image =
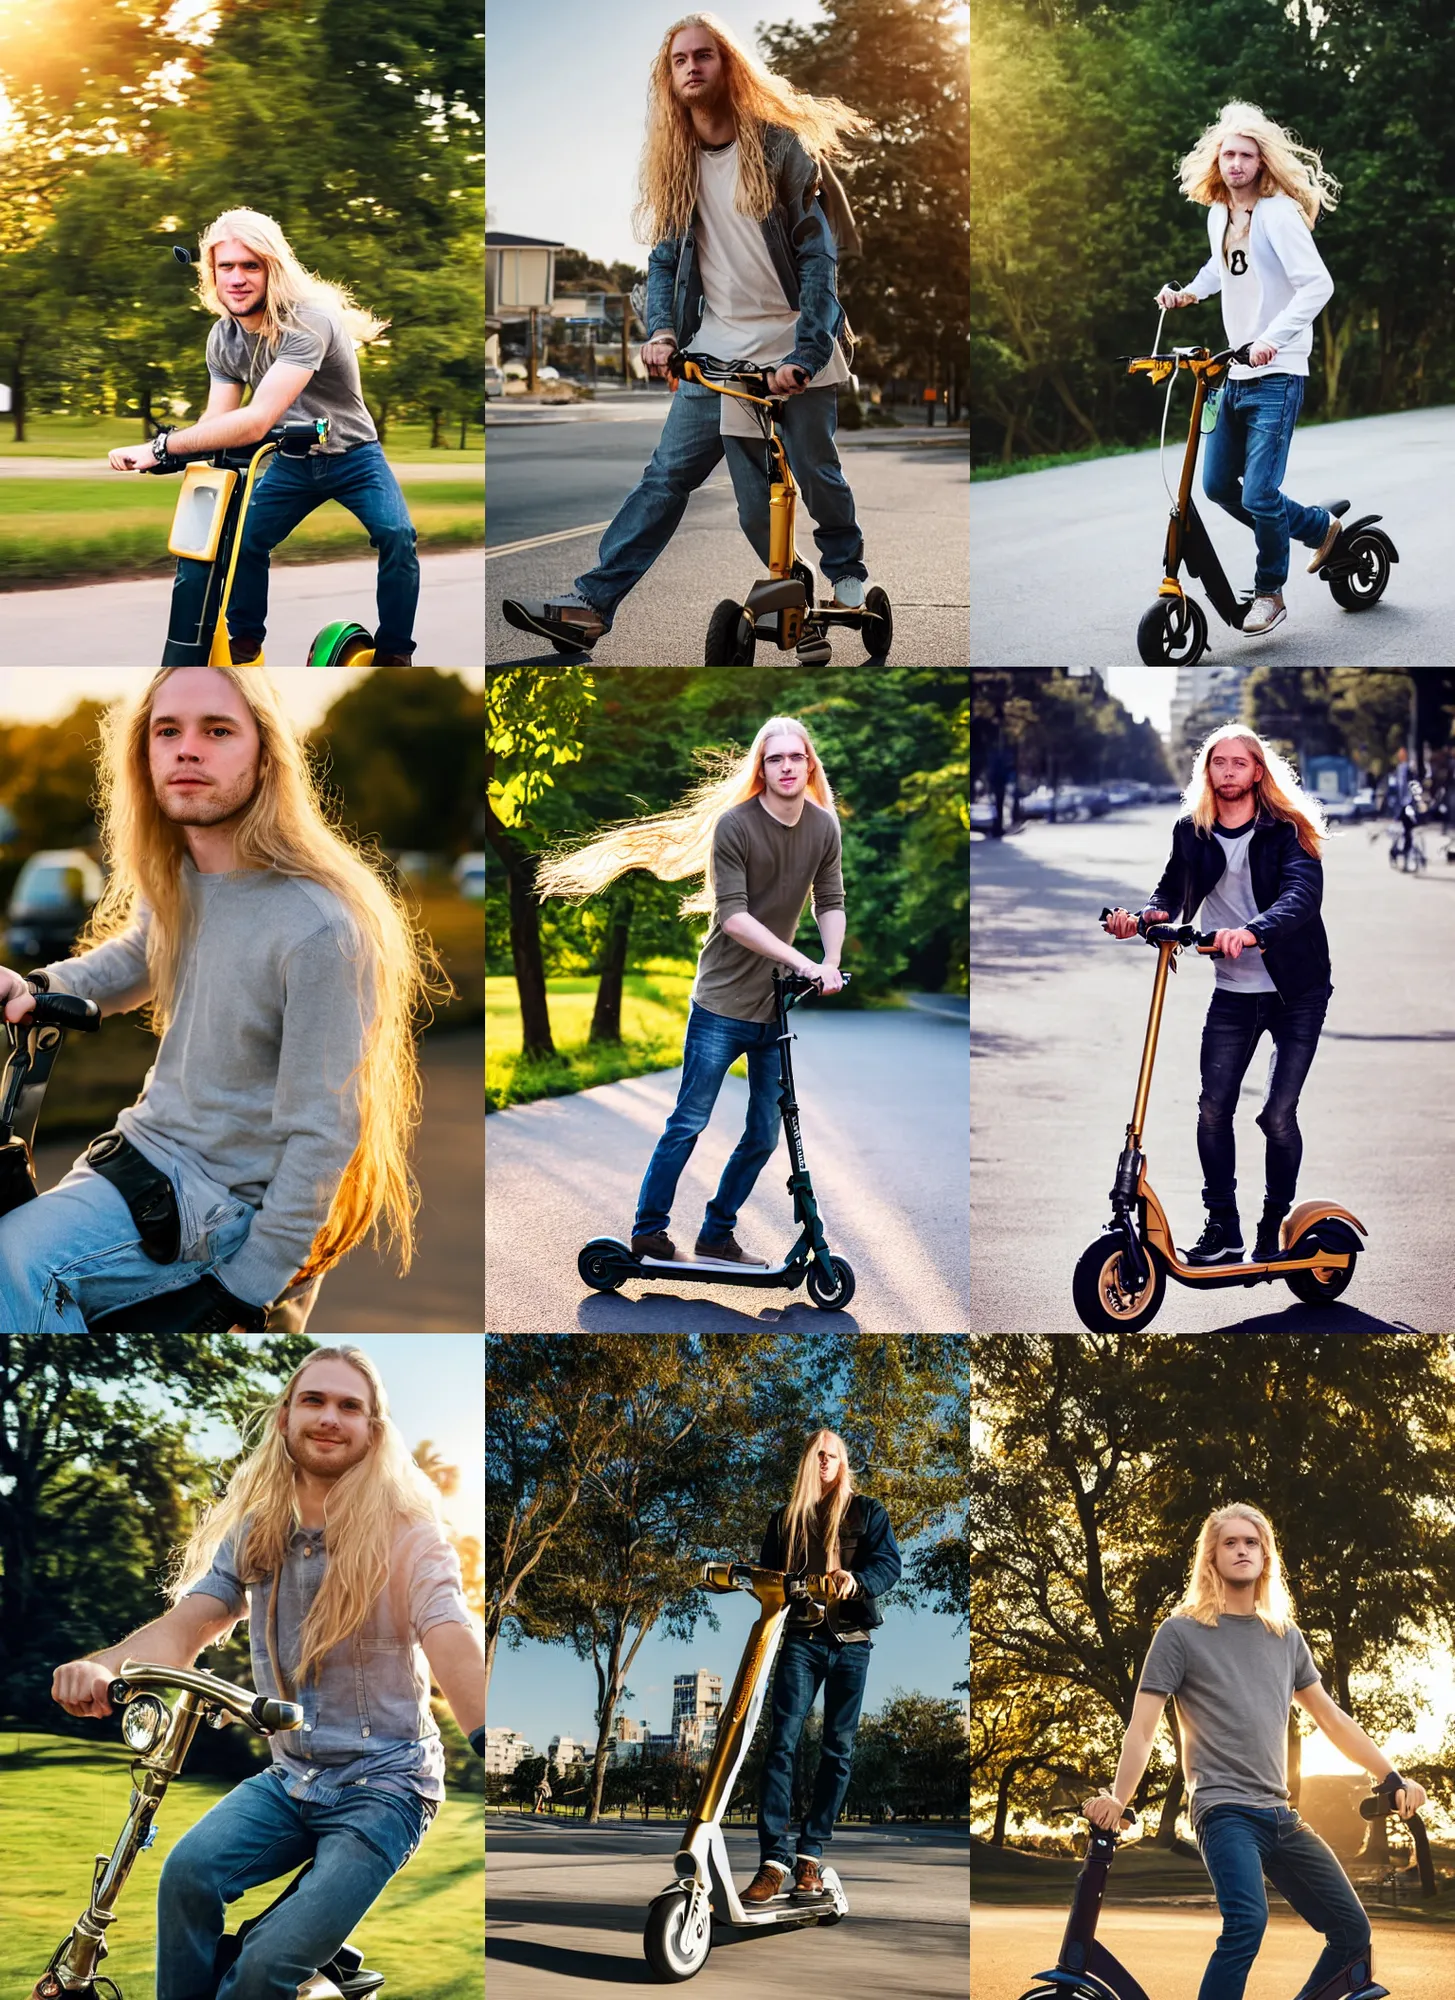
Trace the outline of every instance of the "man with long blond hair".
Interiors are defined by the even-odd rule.
[[[214,2000],[292,2000],[301,1982],[329,1960],[419,1844],[443,1798],[444,1756],[429,1697],[432,1676],[478,1756],[485,1746],[483,1641],[463,1595],[459,1562],[440,1525],[433,1491],[391,1419],[379,1370],[361,1349],[317,1348],[295,1371],[218,1503],[201,1518],[177,1564],[168,1612],[107,1651],[56,1668],[52,1697],[73,1716],[109,1716],[108,1685],[126,1659],[183,1667],[248,1619],[254,1684],[262,1694],[303,1706],[303,1727],[270,1738],[271,1766],[234,1789],[173,1847],[163,1867],[158,1894],[157,2000],[193,2000],[214,1993],[214,1965],[227,1903],[312,1858],[301,1886],[250,1932]]]
[[[270,554],[311,512],[332,498],[357,517],[378,552],[376,665],[409,665],[414,648],[413,631],[420,581],[414,528],[399,484],[388,463],[363,396],[356,349],[377,339],[389,324],[356,305],[347,289],[305,270],[275,219],[247,207],[221,214],[200,239],[199,298],[216,319],[206,345],[210,398],[198,423],[160,432],[148,445],[111,451],[111,468],[148,473],[166,468],[167,460],[256,444],[276,425],[327,419],[327,435],[302,458],[274,454],[248,504],[227,611],[231,661],[240,664],[260,658],[265,634]]]
[[[1282,1222],[1293,1204],[1303,1145],[1296,1114],[1301,1090],[1313,1061],[1332,990],[1329,944],[1322,920],[1324,818],[1318,800],[1303,791],[1289,763],[1253,730],[1231,723],[1211,732],[1197,754],[1167,866],[1141,917],[1147,922],[1165,921],[1171,911],[1214,930],[1220,952],[1201,1047],[1201,1090],[1197,1135],[1207,1219],[1201,1239],[1183,1255],[1188,1263],[1205,1265],[1242,1262],[1244,1248],[1236,1195],[1234,1116],[1244,1076],[1264,1031],[1272,1041],[1267,1087],[1257,1122],[1266,1135],[1265,1203],[1257,1231],[1253,1261],[1268,1262],[1280,1254]],[[1107,929],[1121,939],[1136,935],[1138,918],[1118,908],[1108,920]]]
[[[650,242],[643,363],[652,376],[663,376],[673,350],[686,348],[767,371],[782,404],[779,427],[792,471],[814,520],[823,571],[838,606],[862,607],[868,575],[853,500],[834,445],[838,387],[851,379],[842,348],[846,321],[835,290],[838,255],[859,249],[849,207],[831,162],[846,152],[841,135],[867,131],[869,122],[836,98],[814,98],[769,72],[713,13],[693,13],[671,24],[653,61],[637,220],[643,239]],[[602,537],[597,564],[562,595],[543,601],[506,600],[503,613],[515,627],[586,649],[611,628],[617,606],[661,554],[680,523],[689,499],[726,453],[743,530],[765,565],[769,554],[769,490],[761,432],[739,404],[685,380],[677,386],[655,455]]]
[[[809,1437],[801,1454],[791,1498],[770,1517],[758,1559],[764,1568],[829,1576],[839,1588],[821,1623],[805,1623],[806,1613],[792,1612],[774,1671],[769,1739],[763,1767],[758,1824],[761,1866],[743,1894],[745,1904],[762,1907],[785,1893],[809,1899],[822,1892],[821,1862],[849,1783],[853,1746],[872,1649],[871,1632],[884,1623],[877,1599],[898,1580],[902,1563],[887,1511],[881,1502],[856,1491],[843,1438],[824,1428]],[[812,1799],[796,1836],[791,1827],[793,1778],[802,1731],[820,1687],[824,1690],[823,1737]]]
[[[704,888],[683,902],[682,915],[711,913],[712,922],[700,954],[690,1005],[678,1099],[644,1177],[630,1242],[634,1254],[662,1261],[677,1257],[668,1230],[677,1184],[734,1060],[747,1057],[749,1096],[744,1134],[725,1167],[696,1241],[696,1257],[741,1263],[765,1262],[745,1255],[733,1234],[737,1216],[779,1140],[779,1075],[772,979],[775,965],[819,981],[825,994],[843,989],[839,964],[846,925],[840,837],[832,790],[806,727],[794,718],[773,716],[759,730],[750,749],[671,812],[615,827],[583,846],[549,856],[536,873],[538,894],[579,899],[599,892],[628,869],[641,866],[666,881],[706,873]],[[810,895],[823,946],[822,961],[811,960],[793,941]]]
[[[1337,1858],[1288,1803],[1287,1750],[1291,1704],[1298,1703],[1343,1757],[1365,1769],[1408,1819],[1426,1800],[1423,1786],[1403,1778],[1373,1741],[1324,1689],[1307,1642],[1294,1621],[1272,1526],[1264,1513],[1244,1502],[1213,1510],[1202,1524],[1184,1599],[1153,1632],[1112,1786],[1082,1807],[1095,1826],[1117,1828],[1141,1784],[1166,1702],[1174,1700],[1194,1835],[1211,1879],[1224,1924],[1199,1991],[1199,2000],[1241,2000],[1268,1921],[1265,1876],[1305,1922],[1325,1935],[1325,1947],[1295,2000],[1310,2000],[1347,1967],[1368,1961],[1371,1926]]]
[[[407,1269],[416,1196],[407,1153],[420,1110],[413,1010],[440,983],[438,963],[372,860],[326,820],[305,752],[264,670],[179,668],[157,672],[138,701],[112,707],[101,758],[102,838],[112,873],[77,954],[27,975],[0,968],[0,1004],[11,1023],[32,1013],[37,988],[76,993],[110,1014],[147,1006],[162,1040],[140,1096],[52,1190],[0,1217],[0,1326],[10,1332],[82,1332],[97,1321],[151,1331],[261,1329],[280,1294],[306,1288],[381,1221],[390,1226]]]
[[[1225,385],[1212,395],[1214,422],[1204,461],[1204,487],[1209,498],[1256,535],[1255,600],[1240,630],[1248,637],[1265,634],[1287,618],[1282,589],[1288,574],[1291,538],[1315,550],[1307,568],[1313,573],[1327,560],[1339,535],[1348,500],[1303,506],[1280,491],[1308,374],[1313,322],[1335,288],[1312,237],[1318,213],[1334,209],[1339,189],[1315,151],[1302,145],[1254,104],[1230,102],[1180,165],[1183,195],[1208,209],[1209,258],[1186,288],[1168,284],[1156,297],[1163,310],[1187,307],[1220,293],[1227,344],[1250,349],[1247,363],[1233,362]]]

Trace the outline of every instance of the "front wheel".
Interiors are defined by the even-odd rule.
[[[835,1283],[831,1286],[817,1263],[811,1264],[807,1273],[806,1284],[809,1295],[815,1305],[826,1310],[839,1310],[846,1306],[855,1294],[855,1279],[851,1267],[841,1257],[831,1256],[830,1261],[834,1275]]]
[[[1139,656],[1145,664],[1195,665],[1206,651],[1208,630],[1206,616],[1197,601],[1185,596],[1181,599],[1161,598],[1143,615],[1138,627],[1137,640]]]
[[[889,599],[882,588],[874,586],[867,593],[865,599],[865,612],[861,625],[861,635],[867,653],[872,660],[882,660],[888,657],[893,637],[893,617]]]
[[[1165,1294],[1166,1272],[1154,1251],[1146,1251],[1151,1268],[1151,1281],[1137,1294],[1126,1288],[1119,1268],[1124,1242],[1119,1232],[1109,1231],[1084,1250],[1073,1273],[1072,1292],[1074,1306],[1083,1325],[1093,1332],[1111,1332],[1145,1327],[1155,1318]]]
[[[617,1291],[624,1281],[624,1275],[616,1265],[624,1246],[614,1239],[592,1239],[578,1255],[578,1273],[582,1281],[591,1288],[605,1292]]]
[[[1352,1280],[1358,1256],[1351,1255],[1349,1265],[1343,1268],[1330,1268],[1322,1278],[1316,1270],[1302,1270],[1289,1273],[1286,1280],[1291,1290],[1302,1302],[1316,1306],[1330,1304],[1344,1292]]]
[[[692,1888],[678,1886],[658,1896],[649,1907],[644,1934],[644,1953],[656,1978],[677,1984],[694,1976],[706,1962],[711,1946],[711,1911],[707,1897],[695,1899]]]
[[[705,642],[704,664],[708,666],[745,666],[754,664],[755,636],[753,627],[740,605],[731,600],[723,600],[717,606],[710,621]]]
[[[337,621],[323,629],[315,638],[311,646],[307,663],[309,667],[331,667],[370,663],[373,657],[374,639],[368,631],[352,621]]]

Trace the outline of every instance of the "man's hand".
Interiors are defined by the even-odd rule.
[[[677,348],[677,341],[671,333],[660,333],[653,336],[640,350],[641,358],[650,376],[658,379],[665,378],[667,371],[667,363],[671,355]]]
[[[25,977],[11,970],[0,967],[0,1005],[3,1009],[5,1021],[17,1023],[34,1011],[35,997]]]
[[[1103,1794],[1085,1802],[1082,1809],[1086,1817],[1095,1825],[1104,1830],[1116,1830],[1119,1826],[1126,1807],[1113,1796]]]
[[[1248,365],[1256,367],[1264,366],[1272,362],[1278,351],[1276,347],[1265,342],[1260,342],[1249,345]]]
[[[142,446],[118,448],[109,453],[108,460],[110,469],[142,472],[154,469],[157,463],[150,443]]]
[[[841,1569],[834,1569],[829,1574],[830,1578],[838,1587],[838,1596],[842,1599],[856,1595],[859,1587],[853,1574]]]
[[[818,964],[804,954],[793,968],[801,977],[821,982],[823,992],[841,991],[844,983],[842,974],[837,965],[831,965],[826,961]]]
[[[810,378],[807,371],[797,364],[785,363],[767,375],[770,393],[792,395],[803,392],[808,386]]]
[[[76,1716],[103,1718],[113,1711],[106,1692],[114,1675],[95,1661],[83,1659],[62,1665],[54,1671],[52,1686],[52,1698],[69,1713]]]
[[[1403,1819],[1407,1820],[1424,1805],[1428,1796],[1424,1788],[1417,1781],[1406,1780],[1403,1786],[1395,1793],[1395,1801],[1398,1812]]]
[[[1125,910],[1117,907],[1108,918],[1104,927],[1113,936],[1124,939],[1137,935],[1137,917]],[[1168,912],[1148,908],[1141,914],[1148,923],[1166,921]]]
[[[1229,928],[1216,931],[1214,935],[1214,947],[1228,958],[1236,960],[1244,949],[1250,947],[1257,948],[1258,940],[1249,930]]]
[[[1198,302],[1197,295],[1190,291],[1178,291],[1170,285],[1162,288],[1157,295],[1156,302],[1162,310],[1173,310],[1192,305]]]

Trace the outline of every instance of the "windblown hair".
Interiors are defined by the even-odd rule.
[[[362,1350],[347,1344],[316,1349],[304,1359],[275,1403],[253,1411],[242,1428],[246,1456],[232,1474],[223,1497],[204,1512],[176,1562],[167,1589],[174,1604],[208,1572],[223,1541],[232,1535],[236,1574],[247,1586],[278,1575],[299,1519],[295,1468],[278,1418],[288,1410],[300,1378],[315,1362],[344,1361],[368,1381],[371,1398],[369,1453],[334,1482],[326,1506],[325,1543],[328,1561],[322,1584],[302,1626],[298,1686],[304,1686],[328,1653],[360,1628],[388,1583],[390,1549],[401,1525],[439,1517],[435,1489],[415,1463],[389,1412],[387,1393],[375,1363]]]
[[[266,214],[244,207],[223,212],[200,238],[199,295],[204,306],[221,319],[236,321],[217,289],[214,260],[215,247],[223,241],[239,240],[264,263],[267,280],[261,334],[266,343],[276,343],[300,306],[311,305],[330,309],[340,317],[353,343],[365,346],[379,337],[390,324],[357,305],[348,289],[307,270],[299,261],[279,224]]]
[[[841,1436],[824,1428],[811,1435],[803,1448],[792,1493],[783,1520],[783,1544],[789,1570],[801,1568],[808,1559],[808,1531],[815,1521],[821,1530],[828,1571],[839,1567],[839,1530],[855,1489],[847,1451]],[[836,1484],[822,1499],[815,1454],[821,1439],[833,1441],[840,1451],[840,1469]]]
[[[1179,165],[1179,186],[1188,199],[1206,207],[1218,202],[1230,207],[1232,198],[1220,171],[1219,154],[1224,141],[1233,135],[1255,141],[1262,159],[1257,193],[1260,198],[1281,192],[1296,201],[1311,232],[1321,211],[1333,212],[1340,194],[1340,184],[1324,169],[1319,152],[1300,143],[1254,104],[1234,100],[1224,105],[1215,124],[1209,126]]]
[[[711,851],[716,824],[727,810],[767,791],[762,759],[767,741],[776,734],[792,734],[801,740],[808,755],[807,798],[830,814],[836,811],[833,791],[806,726],[795,718],[776,716],[763,723],[746,754],[702,753],[699,759],[714,773],[693,788],[682,804],[662,814],[617,823],[582,846],[550,850],[536,869],[536,892],[542,899],[556,895],[577,902],[599,893],[626,871],[641,867],[665,882],[704,874],[704,886],[681,902],[682,917],[712,913],[714,898],[711,880]]]
[[[1210,756],[1219,743],[1240,742],[1263,767],[1254,792],[1258,810],[1294,825],[1300,846],[1313,858],[1319,858],[1329,831],[1322,806],[1317,797],[1304,791],[1291,764],[1251,728],[1232,722],[1213,730],[1200,745],[1182,802],[1183,811],[1191,816],[1200,833],[1210,833],[1217,816],[1217,802],[1208,768]]]
[[[261,743],[257,789],[234,834],[237,865],[314,881],[338,898],[352,924],[354,973],[368,1025],[361,1060],[345,1088],[356,1093],[360,1135],[299,1278],[322,1274],[383,1219],[406,1271],[411,1261],[417,1193],[408,1154],[421,1111],[421,1090],[413,1027],[415,1008],[451,990],[431,941],[415,929],[398,893],[380,872],[378,852],[355,843],[328,819],[303,742],[289,722],[266,669],[221,667],[254,717]],[[77,947],[85,950],[121,933],[149,910],[146,950],[151,983],[150,1022],[157,1034],[165,1033],[192,941],[190,910],[179,870],[187,849],[183,830],[161,812],[149,772],[149,726],[154,704],[173,667],[155,673],[138,703],[115,703],[106,715],[98,777],[98,823],[111,874]]]
[[[1246,1520],[1256,1529],[1264,1556],[1264,1566],[1255,1588],[1254,1613],[1269,1631],[1282,1636],[1293,1619],[1293,1610],[1284,1578],[1275,1534],[1269,1519],[1257,1508],[1247,1503],[1234,1503],[1212,1511],[1203,1522],[1189,1574],[1186,1595],[1171,1613],[1213,1627],[1225,1608],[1225,1586],[1216,1568],[1215,1553],[1221,1531],[1230,1520]]]
[[[770,71],[715,14],[704,12],[684,16],[667,29],[650,71],[647,129],[640,165],[640,199],[633,216],[638,239],[649,245],[684,234],[691,220],[697,195],[699,149],[691,115],[673,90],[670,46],[682,28],[704,27],[720,50],[728,96],[737,127],[738,175],[734,206],[737,212],[762,222],[773,206],[773,189],[764,154],[763,127],[770,124],[791,129],[817,164],[848,154],[841,135],[867,132],[873,123],[835,97],[813,97]]]

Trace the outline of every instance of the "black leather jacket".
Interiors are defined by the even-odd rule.
[[[1331,968],[1328,941],[1320,914],[1323,885],[1322,863],[1301,848],[1294,825],[1259,809],[1249,850],[1249,874],[1259,913],[1246,927],[1264,947],[1263,962],[1281,998],[1288,1002],[1330,982]],[[1188,814],[1174,825],[1172,849],[1166,868],[1146,907],[1165,910],[1174,921],[1188,923],[1226,869],[1224,847],[1211,832],[1200,832]]]
[[[853,1495],[840,1530],[840,1566],[854,1576],[859,1587],[856,1593],[832,1609],[831,1624],[844,1630],[872,1630],[884,1622],[876,1597],[891,1587],[901,1575],[902,1561],[884,1504],[864,1494]],[[780,1571],[787,1568],[782,1526],[787,1507],[780,1507],[772,1515],[763,1539],[759,1566]],[[790,1613],[789,1628],[793,1629],[794,1619]]]

